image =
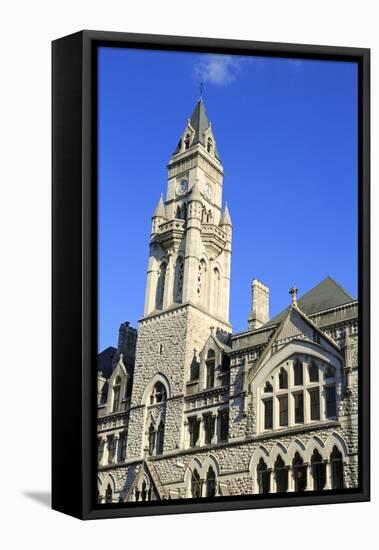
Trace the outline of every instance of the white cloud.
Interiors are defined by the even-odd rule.
[[[210,54],[201,58],[195,65],[194,70],[196,76],[205,82],[209,82],[220,86],[224,86],[234,81],[240,69],[240,60],[234,56]]]

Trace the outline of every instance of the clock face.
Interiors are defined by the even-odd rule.
[[[212,195],[212,189],[209,183],[206,183],[204,188],[204,192],[207,198],[210,199]]]
[[[186,179],[182,179],[181,181],[177,183],[176,190],[176,194],[179,195],[184,195],[188,190],[188,182]]]

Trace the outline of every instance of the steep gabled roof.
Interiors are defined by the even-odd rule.
[[[318,312],[336,307],[355,301],[355,298],[333,279],[328,276],[300,298],[298,300],[298,308],[308,316]],[[289,306],[265,324],[264,327],[268,327],[280,323],[286,315],[289,309]]]

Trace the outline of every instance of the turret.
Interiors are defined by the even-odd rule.
[[[157,204],[156,208],[152,217],[152,234],[156,234],[158,231],[159,226],[166,221],[167,217],[164,203],[163,199],[163,195],[161,194],[160,198]]]

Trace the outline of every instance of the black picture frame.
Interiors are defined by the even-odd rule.
[[[290,506],[366,501],[370,499],[370,206],[370,49],[186,37],[107,32],[85,30],[52,42],[52,126],[53,188],[52,311],[52,509],[83,519],[90,519]],[[232,54],[354,61],[358,63],[359,157],[359,240],[359,365],[359,485],[357,489],[307,494],[290,494],[278,498],[275,494],[204,499],[101,505],[96,505],[96,377],[97,333],[97,122],[97,48],[104,45],[117,47]]]

